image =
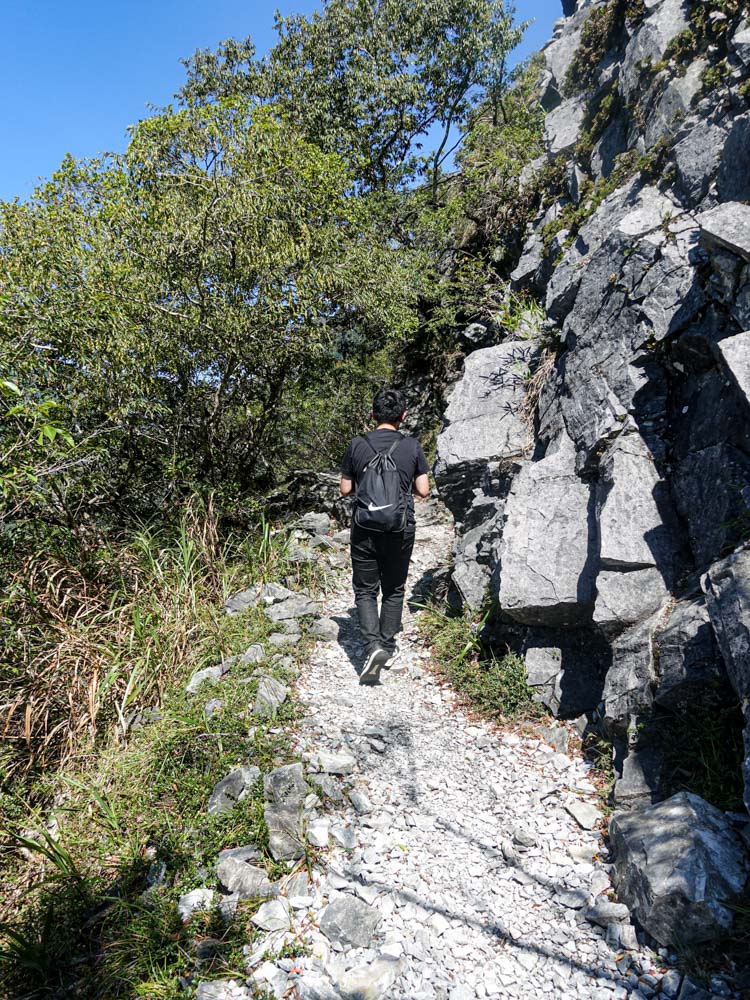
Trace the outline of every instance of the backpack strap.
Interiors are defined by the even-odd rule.
[[[398,438],[387,451],[386,454],[387,457],[391,457],[395,451],[404,439],[404,435],[399,434]]]
[[[361,436],[361,439],[367,443],[367,444],[376,456],[380,454],[369,439],[369,433]]]
[[[361,436],[371,449],[375,455],[379,455],[383,454],[390,458],[397,448],[406,437],[400,433],[398,438],[385,452],[378,451],[370,440],[369,434],[373,432],[367,432],[369,433]]]

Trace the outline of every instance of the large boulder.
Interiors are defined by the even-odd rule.
[[[600,565],[594,621],[602,627],[615,626],[619,628],[648,616],[663,604],[676,575],[677,528],[667,485],[657,470],[651,454],[640,434],[632,427],[615,439],[600,462],[600,475],[597,491],[597,506],[600,540]]]
[[[644,621],[626,630],[611,643],[612,663],[607,673],[603,695],[605,717],[612,728],[624,730],[632,717],[648,713],[654,704],[674,712],[702,698],[708,689],[720,689],[725,682],[725,672],[718,650],[705,601],[702,596],[692,595],[674,604],[670,603]]]
[[[603,691],[604,715],[606,722],[612,729],[624,732],[628,727],[631,717],[649,711],[653,703],[657,675],[652,638],[662,618],[658,613],[649,619],[628,629],[612,643],[612,663],[607,673]]]
[[[604,680],[611,657],[608,646],[596,631],[583,629],[559,631],[539,629],[530,629],[524,643],[524,657],[528,684],[534,690],[535,698],[542,703],[557,717],[576,718],[595,709],[601,699]]]
[[[470,506],[456,526],[457,532],[454,548],[454,563],[452,579],[464,603],[470,607],[477,608],[483,603],[488,591],[492,572],[497,562],[499,545],[504,517],[505,500],[513,478],[522,465],[518,462],[489,463],[478,486],[473,491],[474,498]]]
[[[719,340],[714,344],[714,349],[721,363],[744,402],[750,406],[750,331],[744,331]]]
[[[675,712],[698,702],[708,689],[715,688],[725,681],[725,671],[714,635],[705,601],[701,595],[679,601],[671,611],[664,627],[653,638],[655,653],[657,680],[654,696],[654,703]]]
[[[620,570],[601,569],[596,579],[596,601],[593,613],[593,621],[608,634],[615,634],[628,624],[642,620],[648,614],[659,608],[668,596],[663,577],[656,567],[646,567],[639,569],[627,568]]]
[[[670,414],[671,462],[679,462],[690,454],[713,446],[730,444],[750,455],[750,422],[748,418],[748,404],[720,355],[720,345],[710,333],[705,337],[693,336],[691,331],[687,331],[673,345],[673,363],[680,377],[672,380],[670,388]]]
[[[721,325],[715,332],[707,323],[700,328],[684,333],[674,345],[675,362],[685,373],[679,381],[674,380],[670,390],[672,465],[671,487],[676,506],[687,527],[687,540],[697,567],[702,570],[739,542],[747,519],[748,502],[743,498],[744,486],[750,479],[750,425],[747,402],[742,386],[746,383],[745,350],[748,340],[741,334],[727,337]]]
[[[750,262],[750,205],[738,202],[725,202],[701,214],[696,219],[701,231],[701,242],[710,251],[716,248],[722,248]]]
[[[750,811],[750,546],[744,544],[740,549],[711,566],[701,580],[708,609],[730,682],[739,697],[745,719],[745,758],[743,770],[745,785],[745,804]]]
[[[742,842],[723,813],[696,795],[688,792],[682,792],[669,799],[636,812],[616,812],[610,822],[609,831],[615,862],[615,885],[620,899],[626,903],[643,928],[662,945],[683,947],[720,937],[731,927],[734,915],[729,905],[744,888],[748,872],[748,859]]]
[[[672,478],[672,486],[678,510],[686,522],[691,549],[698,569],[705,567],[741,538],[743,521],[747,518],[748,506],[743,497],[743,486],[750,482],[750,459],[743,451],[723,442],[690,453],[678,463]]]
[[[747,169],[747,164],[750,160],[750,111],[735,118],[723,149],[720,168],[717,179],[717,188],[722,201],[733,202],[750,202],[750,173]],[[747,30],[746,35],[750,35],[750,29]]]
[[[660,747],[650,744],[648,739],[639,738],[636,722],[636,732],[628,734],[630,738],[624,755],[618,761],[619,753],[615,757],[615,770],[616,778],[613,790],[613,798],[616,809],[621,810],[642,809],[660,800],[663,796],[660,791],[663,769],[663,755]]]
[[[712,298],[722,303],[742,330],[750,329],[750,206],[737,202],[727,202],[700,214],[696,220],[700,227],[702,247],[709,256],[712,273],[707,287]]]
[[[454,549],[454,564],[452,579],[466,605],[475,609],[481,606],[488,592],[499,530],[502,528],[503,506],[501,502],[491,521],[477,525],[465,533],[458,535]]]
[[[569,438],[564,434],[550,445],[543,459],[525,465],[515,479],[506,503],[506,519],[500,551],[500,566],[495,578],[498,600],[502,611],[516,620],[529,625],[574,625],[590,617],[593,604],[593,584],[598,545],[589,488],[575,473],[575,451]]]
[[[479,484],[490,463],[515,459],[524,454],[530,444],[530,431],[523,412],[527,376],[538,354],[538,347],[533,341],[512,341],[474,352],[466,358],[462,377],[453,388],[445,414],[445,425],[438,438],[434,473],[441,497],[460,521],[474,499],[474,490]]]

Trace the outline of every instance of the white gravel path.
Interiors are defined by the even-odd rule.
[[[383,672],[381,686],[359,686],[356,668],[362,657],[347,570],[326,602],[325,613],[340,623],[339,641],[319,643],[298,684],[298,695],[307,708],[297,747],[314,771],[313,757],[322,750],[350,756],[352,772],[343,779],[321,774],[318,780],[334,795],[347,792],[331,814],[319,807],[310,818],[310,831],[321,843],[330,842],[309,892],[307,915],[297,912],[297,930],[313,944],[315,957],[285,968],[290,977],[276,986],[279,994],[311,1000],[335,996],[467,1000],[477,998],[612,998],[652,996],[661,974],[654,968],[658,958],[644,949],[626,954],[611,931],[591,923],[583,914],[597,896],[610,890],[607,865],[598,859],[603,844],[598,834],[580,827],[565,805],[596,800],[586,762],[554,750],[540,739],[500,732],[470,721],[456,706],[455,694],[425,669],[429,654],[419,642],[410,613],[406,615],[399,671]],[[452,543],[451,521],[437,504],[420,505],[420,523],[410,579],[412,586],[427,572],[445,563]],[[317,929],[326,904],[359,898],[381,917],[366,946],[353,947]],[[630,925],[618,932],[635,942]],[[672,980],[664,980],[666,997]]]

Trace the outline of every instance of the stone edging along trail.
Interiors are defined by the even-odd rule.
[[[319,642],[298,681],[298,696],[306,709],[296,740],[309,783],[322,789],[334,806],[328,812],[308,793],[305,805],[304,835],[321,850],[311,883],[303,866],[252,919],[267,932],[263,940],[247,948],[248,984],[202,983],[196,995],[203,1000],[253,996],[259,986],[275,996],[306,1000],[401,998],[405,1000],[471,1000],[484,997],[595,1000],[677,995],[681,977],[674,971],[665,973],[659,956],[639,947],[625,907],[613,901],[603,842],[595,828],[599,819],[588,764],[536,739],[471,722],[456,706],[455,694],[427,669],[428,652],[417,639],[411,612],[406,614],[398,668],[384,673],[379,687],[359,686],[356,669],[362,658],[347,575],[325,601],[325,614],[339,625],[339,639]],[[410,585],[446,562],[453,539],[451,522],[439,504],[422,504]],[[310,953],[304,957],[272,960],[281,948],[301,939]]]

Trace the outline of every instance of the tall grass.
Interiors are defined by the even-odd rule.
[[[141,526],[83,555],[72,537],[56,543],[49,553],[29,555],[15,566],[0,608],[0,732],[4,784],[20,775],[47,772],[90,752],[98,742],[125,737],[135,712],[160,702],[166,686],[179,674],[200,667],[227,650],[221,648],[221,605],[231,588],[248,579],[264,579],[280,571],[287,539],[262,521],[253,537],[241,539],[221,539],[216,511],[210,503],[188,503],[173,526]]]
[[[212,910],[184,928],[175,914],[177,898],[200,883],[215,886],[214,862],[221,848],[254,842],[265,855],[270,875],[279,876],[268,853],[260,787],[227,817],[208,817],[205,807],[213,784],[239,762],[252,762],[265,769],[291,758],[287,740],[276,724],[293,718],[294,706],[286,703],[276,720],[249,726],[248,709],[256,690],[255,666],[238,666],[221,684],[218,714],[207,718],[202,697],[187,697],[184,683],[191,673],[262,640],[272,626],[260,610],[227,617],[221,607],[230,592],[259,580],[289,578],[287,535],[263,522],[247,538],[222,538],[213,506],[193,503],[182,509],[171,528],[139,525],[81,559],[69,539],[46,554],[18,562],[3,607],[3,666],[0,681],[3,726],[0,861],[0,996],[175,997],[182,995],[180,976],[199,970],[195,944],[208,935],[220,941],[216,958],[203,969],[207,977],[243,971],[241,947],[254,933],[242,918],[229,929]],[[147,708],[158,709],[146,726],[135,721]],[[265,662],[262,667],[290,680],[283,667]]]

